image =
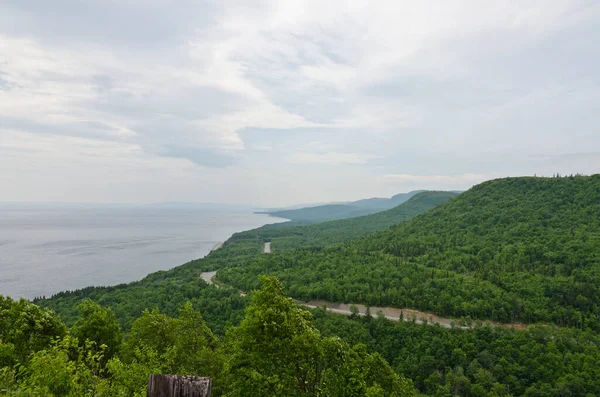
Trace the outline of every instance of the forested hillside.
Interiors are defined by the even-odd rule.
[[[415,195],[405,202],[392,209],[369,215],[308,225],[284,224],[269,225],[244,233],[250,235],[256,235],[262,241],[271,241],[273,250],[291,249],[318,246],[322,246],[367,236],[377,231],[383,230],[421,214],[454,197],[458,193],[439,191],[427,191]]]
[[[390,209],[399,205],[405,202],[414,196],[420,193],[424,192],[424,190],[418,190],[405,193],[396,194],[390,198],[371,198],[359,200],[350,203],[353,205],[360,207],[368,208],[372,208],[382,210]]]
[[[241,289],[249,289],[256,284],[256,275],[266,273],[281,277],[291,296],[303,299],[324,299],[337,302],[363,303],[380,306],[411,307],[444,315],[512,322],[545,322],[599,330],[600,302],[600,175],[559,178],[508,178],[483,183],[422,215],[370,237],[332,246],[257,257],[241,266],[231,266],[219,272],[219,278]]]
[[[363,216],[393,208],[405,202],[417,194],[424,191],[413,191],[408,193],[398,194],[390,198],[375,198],[359,200],[354,202],[335,204],[328,204],[319,206],[296,209],[292,210],[277,211],[269,212],[274,216],[285,218],[296,222],[305,223],[316,223]]]
[[[581,396],[600,395],[600,347],[598,302],[600,235],[600,175],[559,178],[510,178],[486,182],[451,199],[446,193],[425,193],[391,211],[360,218],[305,226],[280,224],[234,235],[223,247],[204,258],[165,272],[157,272],[138,282],[114,287],[92,288],[60,294],[37,303],[56,310],[74,330],[85,312],[77,307],[86,297],[110,308],[126,334],[135,335],[139,316],[151,323],[142,310],[155,308],[168,317],[184,319],[178,314],[188,300],[199,310],[215,337],[221,339],[216,350],[225,354],[221,356],[223,373],[250,364],[230,349],[249,349],[248,339],[239,335],[239,346],[225,335],[253,328],[245,322],[251,312],[254,325],[267,318],[259,312],[276,303],[260,304],[261,309],[247,309],[250,297],[240,296],[237,289],[248,291],[263,286],[258,275],[275,275],[281,280],[286,294],[298,299],[316,299],[372,305],[415,308],[457,318],[550,324],[514,330],[484,326],[465,329],[391,322],[375,314],[363,318],[335,316],[320,309],[313,310],[314,328],[295,342],[311,341],[315,332],[321,354],[335,344],[329,337],[340,336],[358,382],[358,394],[335,392],[323,395],[358,395],[387,396],[395,386],[410,390],[409,378],[421,393],[434,396]],[[289,368],[287,363],[272,355],[275,350],[296,352],[282,341],[274,349],[254,347],[251,354],[268,357],[261,361],[257,376],[274,368]],[[124,373],[133,374],[146,360],[160,350],[157,344],[144,357],[118,356]],[[407,221],[390,226],[383,223],[410,217],[408,207],[416,203],[440,205]],[[204,283],[199,277],[201,271],[218,270],[217,279],[225,283],[221,289]],[[373,380],[374,374],[365,369],[374,362],[380,362],[387,380]],[[274,254],[261,254],[263,244],[272,239]],[[193,373],[204,375],[209,367],[197,366]],[[292,314],[292,318],[310,319],[303,314]],[[241,395],[222,388],[225,395]],[[380,231],[367,236],[369,227]],[[12,380],[11,375],[4,370],[4,379]],[[390,374],[386,361],[398,375]],[[333,365],[331,376],[340,376]],[[275,302],[285,298],[277,292]]]
[[[67,329],[53,313],[23,300],[17,302],[0,296],[0,394],[10,396],[128,397],[145,395],[149,375],[159,373],[209,376],[213,381],[212,395],[269,397],[306,396],[417,396],[416,391],[411,381],[396,373],[379,353],[371,352],[362,344],[352,346],[336,336],[322,336],[308,311],[297,308],[292,299],[284,297],[282,285],[275,279],[264,277],[262,290],[255,291],[241,321],[222,340],[214,334],[190,302],[182,302],[176,316],[169,316],[157,310],[144,310],[133,323],[129,332],[123,333],[112,311],[86,299],[78,307],[80,314],[71,328]]]

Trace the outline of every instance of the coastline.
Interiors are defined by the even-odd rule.
[[[77,235],[74,228],[66,229],[66,237],[60,239],[49,236],[46,240],[32,241],[27,234],[11,243],[0,246],[0,263],[6,270],[0,277],[0,294],[16,299],[23,298],[30,300],[41,297],[51,297],[62,292],[74,291],[92,287],[114,286],[138,281],[158,271],[165,271],[205,257],[223,247],[234,234],[259,228],[267,225],[286,222],[288,220],[246,212],[224,212],[222,221],[212,215],[207,220],[190,218],[190,212],[175,212],[174,216],[156,218],[155,213],[166,210],[145,211],[135,219],[139,221],[131,225],[128,219],[121,221],[123,211],[88,211],[75,220],[92,226],[92,237],[84,239]],[[116,236],[105,233],[104,227],[95,227],[94,219],[108,213],[116,228],[126,221],[131,232]],[[24,223],[28,224],[40,217],[41,221],[50,216],[60,226],[63,210],[31,215],[27,212],[19,213]],[[39,265],[35,262],[38,252],[28,248],[35,243],[40,252],[47,254],[47,261]],[[183,220],[198,223],[198,230],[179,226]],[[170,219],[160,228],[151,229],[155,219]],[[23,258],[33,265],[22,267],[10,266]],[[202,211],[191,212],[201,219]],[[135,259],[143,256],[148,259],[142,262]],[[100,226],[104,225],[107,221],[101,220]]]

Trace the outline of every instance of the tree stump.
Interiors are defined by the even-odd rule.
[[[148,382],[147,397],[210,397],[211,391],[211,378],[205,377],[189,376],[167,375],[155,374],[157,375],[151,375]]]

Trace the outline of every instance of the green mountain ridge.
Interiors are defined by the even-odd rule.
[[[249,235],[255,234],[261,241],[272,241],[272,250],[304,248],[314,246],[321,246],[366,236],[377,231],[383,230],[397,224],[408,220],[456,196],[458,193],[441,191],[424,191],[413,196],[403,203],[391,209],[364,216],[342,219],[307,225],[295,222],[268,225],[252,231],[244,232]]]
[[[352,202],[321,205],[322,206],[309,207],[291,210],[277,211],[267,212],[274,216],[289,219],[293,221],[305,223],[316,223],[335,220],[363,216],[389,209],[401,204],[417,194],[423,192],[423,190],[419,190],[406,193],[397,194],[390,198],[372,198],[359,200]]]
[[[424,214],[369,237],[314,250],[296,250],[291,254],[275,252],[272,256],[258,257],[240,267],[231,266],[218,273],[221,279],[241,289],[252,289],[257,273],[275,275],[283,281],[290,295],[299,299],[323,299],[335,302],[360,303],[376,306],[410,307],[447,316],[487,319],[505,322],[551,322],[556,324],[600,329],[600,289],[600,175],[560,178],[510,178],[485,182]]]

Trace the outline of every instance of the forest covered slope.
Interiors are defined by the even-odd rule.
[[[599,329],[600,273],[600,175],[557,178],[510,178],[491,181],[481,184],[424,214],[369,237],[318,249],[308,249],[256,258],[240,267],[229,267],[219,273],[219,277],[241,289],[253,287],[256,274],[268,273],[281,278],[292,296],[303,299],[324,299],[337,302],[363,303],[380,306],[411,307],[440,314],[510,322],[552,322],[558,324]]]
[[[381,395],[401,397],[418,395],[411,381],[394,370],[379,352],[370,352],[364,344],[350,345],[337,336],[323,336],[316,327],[311,313],[296,306],[293,300],[284,296],[282,286],[276,279],[264,277],[262,290],[254,291],[251,302],[243,312],[243,317],[222,339],[215,335],[200,313],[189,300],[182,301],[176,316],[170,316],[155,309],[143,311],[134,321],[130,330],[124,334],[113,311],[88,299],[78,305],[79,316],[69,329],[51,312],[24,300],[16,301],[0,296],[0,392],[2,396],[60,397],[137,397],[146,395],[146,385],[151,374],[203,375],[212,378],[212,396],[284,397],[317,395],[359,397],[367,395]]]
[[[406,193],[397,194],[390,198],[376,198],[364,199],[352,202],[333,204],[328,204],[291,210],[277,211],[269,212],[274,216],[285,218],[296,222],[307,223],[316,223],[363,216],[393,208],[405,202],[423,191],[419,190]]]
[[[308,225],[288,223],[269,225],[243,233],[252,236],[257,236],[260,240],[272,241],[272,247],[277,250],[286,249],[304,248],[314,246],[322,246],[367,236],[377,231],[383,230],[421,214],[454,197],[458,193],[442,191],[426,191],[415,195],[405,202],[391,209],[364,216],[337,220]]]

